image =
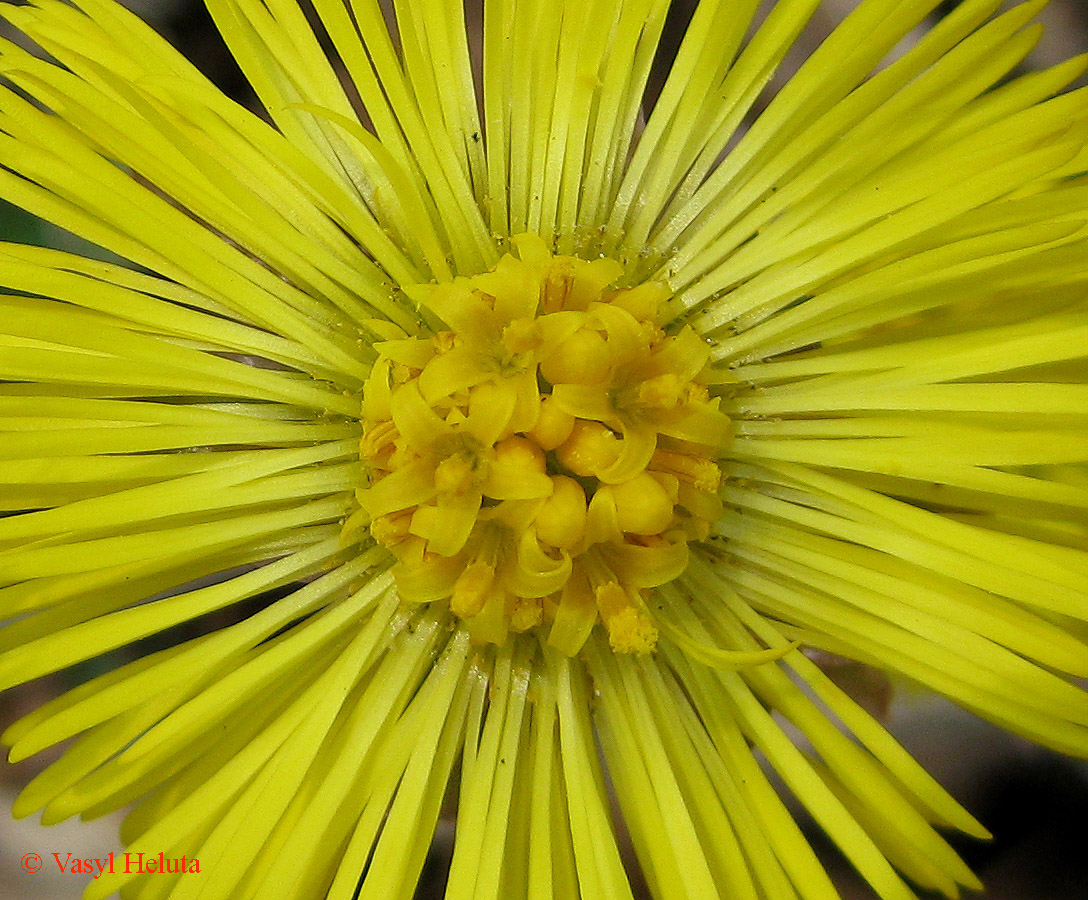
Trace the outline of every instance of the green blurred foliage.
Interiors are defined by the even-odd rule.
[[[0,199],[0,240],[39,245],[45,245],[48,229],[46,223],[24,211]]]

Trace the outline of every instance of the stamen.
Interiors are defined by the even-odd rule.
[[[377,460],[382,456],[392,452],[395,448],[395,442],[398,436],[397,430],[393,422],[389,420],[380,424],[365,432],[360,442],[360,455],[365,460]]]
[[[371,535],[377,543],[390,549],[409,536],[412,514],[402,512],[378,517],[370,525]]]
[[[459,617],[465,619],[478,615],[482,610],[494,584],[495,572],[493,568],[481,559],[468,565],[455,583],[450,600],[450,609]]]
[[[523,354],[530,353],[538,349],[544,341],[538,323],[535,319],[524,318],[514,320],[503,329],[502,343],[511,354]]]
[[[637,392],[638,403],[645,406],[666,409],[672,409],[679,405],[686,392],[686,386],[676,374],[666,373],[659,376],[646,380],[639,385]]]
[[[541,598],[533,598],[515,597],[512,611],[510,626],[511,630],[521,633],[540,625],[543,619],[543,602]]]
[[[712,460],[688,454],[661,449],[657,449],[651,460],[650,467],[655,471],[669,473],[701,490],[716,493],[720,486],[721,471]]]
[[[457,346],[459,342],[457,335],[452,331],[441,331],[432,336],[432,343],[436,351],[440,354],[444,354],[449,352]]]
[[[617,582],[610,582],[595,589],[596,603],[608,634],[610,646],[616,652],[640,655],[648,654],[655,649],[659,631],[643,610]]]

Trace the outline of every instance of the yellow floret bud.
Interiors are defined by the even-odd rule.
[[[575,423],[575,417],[562,410],[549,396],[543,397],[537,422],[527,436],[545,451],[553,450],[562,444],[570,435]]]
[[[679,501],[679,479],[674,475],[667,473],[655,472],[651,471],[647,473],[658,482],[668,497],[670,502],[675,506]]]
[[[610,369],[610,354],[605,340],[599,332],[591,328],[581,328],[572,335],[558,344],[555,350],[546,356],[540,363],[540,370],[543,377],[553,384],[566,383],[593,384],[602,381],[608,376]]]
[[[536,444],[524,437],[515,435],[501,441],[495,445],[495,458],[497,463],[508,465],[514,465],[533,473],[544,474],[546,467],[546,461],[543,451]]]
[[[612,465],[619,456],[621,448],[615,434],[600,422],[577,420],[569,437],[556,451],[556,455],[563,466],[572,472],[583,477],[595,476],[600,471]]]
[[[453,613],[461,618],[469,618],[478,614],[483,608],[494,583],[495,573],[493,568],[481,559],[467,566],[456,581],[450,600],[450,607]]]
[[[554,489],[552,495],[546,500],[537,515],[535,523],[538,540],[548,545],[563,549],[569,549],[575,546],[584,536],[587,512],[587,502],[584,490],[578,482],[566,476],[557,476],[553,478]]]
[[[627,533],[638,535],[656,535],[664,531],[671,523],[673,516],[673,504],[662,484],[645,471],[628,481],[617,485],[602,486],[599,491],[610,491],[616,505],[618,523],[621,530]]]

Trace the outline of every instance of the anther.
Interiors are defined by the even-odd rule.
[[[638,402],[644,406],[666,409],[672,409],[679,405],[685,396],[685,385],[675,374],[667,373],[646,380],[639,384],[637,391]]]
[[[451,331],[439,331],[432,337],[432,342],[436,350],[440,355],[448,352],[458,345],[460,341],[457,335]]]
[[[564,309],[570,296],[574,281],[574,273],[569,261],[553,261],[551,268],[541,285],[541,304],[545,313],[557,312]]]
[[[637,602],[616,582],[610,582],[595,588],[595,599],[602,620],[608,633],[610,645],[615,652],[639,655],[645,655],[655,650],[659,631]]]
[[[510,629],[515,632],[524,632],[540,624],[543,619],[543,601],[539,598],[516,597],[514,601],[510,621]]]
[[[712,460],[684,453],[666,450],[658,448],[654,453],[650,465],[650,469],[675,475],[679,480],[691,484],[700,490],[716,493],[720,486],[721,472],[718,466]]]
[[[538,321],[534,319],[522,318],[514,320],[504,328],[502,338],[503,346],[512,354],[523,354],[537,350],[541,345],[543,341]]]
[[[409,536],[409,529],[414,508],[407,510],[379,517],[370,523],[370,531],[372,536],[377,543],[388,548],[393,547]]]
[[[363,435],[360,442],[360,454],[362,458],[373,461],[392,451],[394,443],[399,435],[394,423],[390,419],[366,431]]]

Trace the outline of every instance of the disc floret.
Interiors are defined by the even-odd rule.
[[[658,632],[645,604],[645,591],[676,578],[687,567],[689,541],[703,539],[720,511],[718,456],[729,435],[729,422],[710,393],[709,347],[688,327],[669,336],[658,323],[669,289],[659,282],[614,289],[624,269],[614,260],[553,256],[539,237],[513,238],[515,249],[486,274],[410,289],[408,294],[448,326],[429,339],[407,338],[377,344],[379,358],[364,388],[362,453],[370,483],[356,494],[373,539],[397,556],[395,572],[401,597],[411,602],[447,602],[477,642],[503,644],[509,633],[541,628],[541,637],[564,653],[574,655],[600,620],[615,651],[642,654],[654,649]]]

